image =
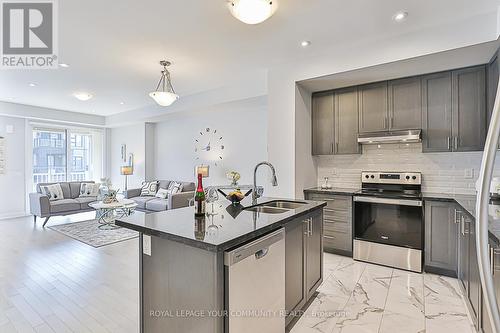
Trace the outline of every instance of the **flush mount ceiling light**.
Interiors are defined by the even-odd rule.
[[[69,68],[70,67],[69,64],[63,63],[59,63],[59,66],[63,68]]]
[[[228,3],[229,8],[233,16],[239,20],[247,24],[258,24],[266,20],[272,16],[276,10],[278,6],[277,0],[229,0]]]
[[[170,73],[166,68],[172,64],[169,61],[163,60],[159,62],[161,66],[163,66],[162,74],[155,91],[150,93],[149,96],[153,98],[158,105],[162,106],[169,106],[175,102],[179,97],[175,92],[171,82]],[[161,85],[161,91],[159,89]]]
[[[87,101],[94,97],[93,96],[93,95],[89,93],[85,92],[76,92],[72,95],[77,99],[81,101]]]
[[[301,42],[301,46],[305,48],[306,47],[310,46],[311,45],[311,41],[305,40]]]
[[[393,20],[397,22],[401,22],[405,20],[408,16],[408,12],[404,11],[399,11],[393,16]]]

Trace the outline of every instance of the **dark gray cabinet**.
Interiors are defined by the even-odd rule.
[[[387,81],[365,85],[359,87],[359,132],[363,133],[389,130],[388,105],[388,85]]]
[[[325,93],[318,93],[313,95],[312,100],[312,155],[330,155],[334,153],[334,97],[333,92],[329,92]]]
[[[481,297],[481,286],[479,280],[479,269],[477,259],[475,237],[475,221],[467,214],[463,213],[459,213],[460,223],[459,222],[458,253],[458,275],[459,283],[467,300],[466,303],[469,309],[474,326],[478,329],[479,325]]]
[[[314,293],[321,283],[323,275],[322,273],[323,265],[323,215],[321,211],[319,211],[308,218],[308,228],[306,236],[306,245],[307,249],[306,254],[306,284],[307,298],[312,297]]]
[[[335,154],[355,154],[360,153],[360,146],[357,141],[358,133],[358,91],[356,87],[344,89],[335,91],[334,101],[335,129],[335,144],[334,148]]]
[[[286,293],[285,300],[285,307],[288,312],[299,311],[303,306],[307,299],[307,293],[304,287],[305,285],[305,270],[304,268],[306,264],[306,238],[303,236],[306,229],[306,225],[302,219],[297,219],[285,225],[285,277],[286,275],[285,286]],[[294,317],[287,317],[286,323],[287,325]]]
[[[285,305],[287,312],[292,313],[301,310],[323,280],[323,230],[322,226],[323,216],[323,211],[319,209],[305,216],[296,219],[285,226],[285,301]],[[286,325],[293,321],[295,316],[291,315],[286,318]]]
[[[493,109],[496,96],[497,92],[500,72],[499,68],[500,64],[498,57],[498,51],[490,62],[488,66],[488,70],[487,74],[488,80],[487,98],[488,120],[488,124]]]
[[[421,129],[422,125],[422,109],[421,86],[421,81],[420,77],[413,77],[396,80],[388,81],[389,121],[389,128],[392,130],[417,129]]]
[[[452,111],[451,72],[443,72],[424,76],[421,81],[422,89],[422,131],[423,141],[422,146],[423,152],[436,152],[451,151],[452,127]]]
[[[486,91],[485,87],[486,81],[485,70],[485,66],[474,67],[458,70],[452,72],[452,124],[453,146],[453,151],[475,151],[483,149],[486,136]]]
[[[480,315],[481,293],[481,286],[477,256],[476,242],[475,229],[475,223],[474,219],[467,217],[466,218],[469,222],[468,230],[469,236],[469,298],[472,310],[472,316],[474,322],[477,328],[479,324],[478,319]]]
[[[498,242],[494,239],[490,238],[489,242],[490,256],[490,263],[493,270],[493,278],[495,290],[496,297],[498,303],[500,300],[500,248]],[[481,316],[481,328],[484,333],[494,333],[493,329],[491,325],[490,318],[485,305],[484,297],[482,297]]]
[[[455,204],[449,202],[435,201],[425,201],[425,263],[426,271],[451,276],[456,276],[457,268],[457,248],[458,226],[459,219],[458,218]]]
[[[324,201],[328,204],[323,210],[323,223],[324,233],[323,237],[324,243],[324,251],[348,256],[352,255],[352,196],[342,195],[335,195],[311,193],[306,192],[305,197],[309,200]]]

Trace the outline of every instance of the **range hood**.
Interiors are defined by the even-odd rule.
[[[358,143],[363,144],[370,144],[393,143],[410,143],[421,142],[421,130],[402,130],[398,131],[389,131],[366,133],[360,133],[358,136]]]

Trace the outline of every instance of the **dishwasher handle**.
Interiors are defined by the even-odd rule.
[[[255,259],[262,259],[268,254],[270,246],[284,239],[285,235],[285,231],[284,228],[281,228],[276,231],[257,239],[234,250],[230,251],[224,253],[224,262],[225,266],[230,266],[234,265],[243,260],[251,256],[255,256]]]

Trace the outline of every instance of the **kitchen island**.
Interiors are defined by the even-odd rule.
[[[202,218],[195,218],[193,207],[148,214],[139,211],[116,221],[117,225],[138,231],[140,235],[139,249],[140,253],[140,322],[141,332],[176,332],[201,332],[206,333],[237,332],[230,327],[238,327],[238,333],[255,332],[251,325],[259,322],[250,316],[242,321],[237,320],[243,310],[263,311],[280,310],[267,315],[278,318],[282,323],[282,332],[293,324],[297,316],[313,295],[323,279],[323,212],[324,202],[305,201],[283,208],[278,202],[291,202],[282,199],[262,197],[258,199],[257,205],[271,202],[278,206],[273,209],[256,207],[248,197],[238,205],[233,205],[225,200],[214,202],[214,213]],[[228,274],[228,252],[255,242],[281,230],[283,235],[283,254],[276,265],[259,272],[249,272],[240,291],[230,293],[230,284],[235,285]],[[283,307],[272,303],[269,308],[257,309],[235,309],[230,305],[237,302],[240,307],[248,297],[250,304],[262,304],[252,302],[271,293],[283,294]],[[283,269],[283,278],[262,283],[266,276],[279,276],[274,270]],[[235,296],[245,289],[259,291],[235,300]],[[212,213],[212,204],[207,204],[207,211]],[[267,251],[261,256],[265,258]]]

